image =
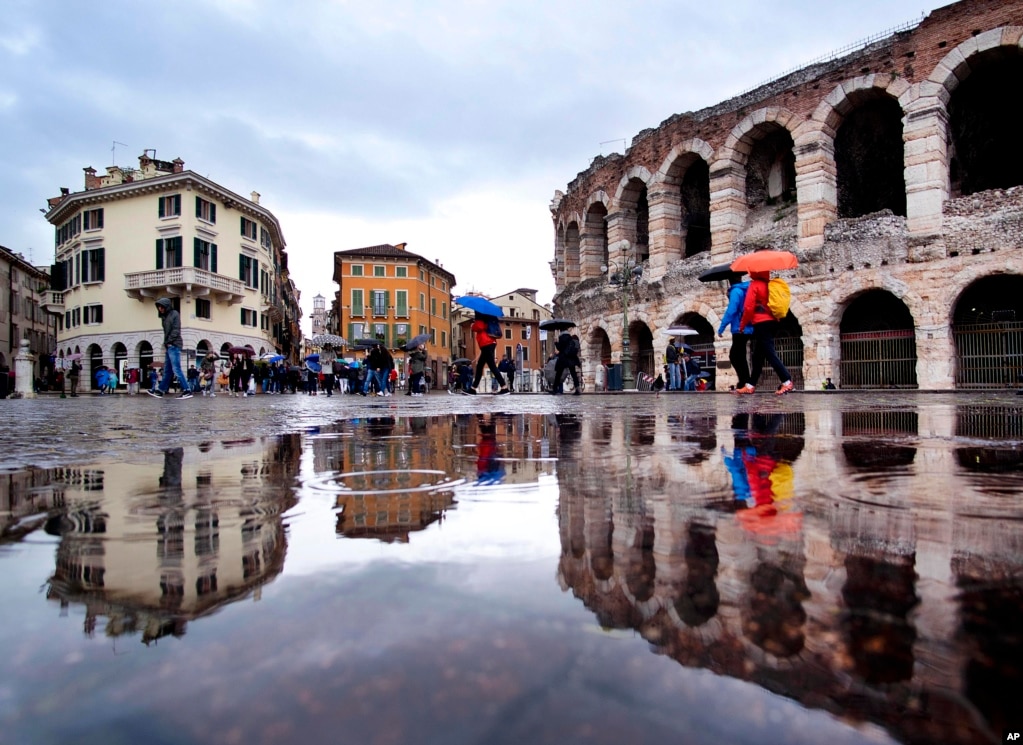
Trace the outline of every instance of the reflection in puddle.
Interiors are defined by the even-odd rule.
[[[292,437],[284,437],[268,447],[253,440],[224,443],[222,448],[233,452],[230,470],[221,462],[220,478],[214,479],[209,463],[198,457],[186,464],[183,448],[166,449],[160,469],[154,464],[113,463],[89,472],[55,468],[55,479],[61,479],[61,508],[46,519],[46,532],[60,537],[54,570],[46,594],[66,611],[71,604],[85,605],[85,633],[92,635],[100,618],[106,618],[105,636],[139,635],[146,645],[166,635],[183,636],[189,622],[229,602],[250,596],[281,572],[287,548],[282,514],[296,502],[290,491],[281,492],[271,486],[297,473],[297,451]]]
[[[373,713],[404,703],[386,724],[394,738],[422,727],[425,740],[444,741],[452,728],[480,727],[465,742],[539,741],[537,732],[559,732],[559,742],[592,741],[595,732],[623,732],[642,720],[664,743],[706,731],[710,742],[759,741],[728,728],[733,721],[786,742],[879,742],[876,724],[900,741],[965,743],[992,740],[1014,715],[1023,681],[1023,476],[1015,408],[935,404],[857,412],[824,409],[753,411],[725,396],[714,399],[716,408],[685,411],[682,398],[661,397],[654,408],[518,414],[378,415],[316,425],[279,437],[233,439],[83,465],[0,474],[0,574],[6,607],[17,607],[26,621],[0,630],[0,651],[14,668],[0,692],[0,725],[26,740],[39,732],[69,740],[87,720],[111,723],[90,732],[98,742],[128,719],[144,736],[172,722],[199,743],[229,730],[238,741],[257,741],[274,731],[285,741],[310,731],[371,741],[381,722]],[[681,718],[676,730],[647,720],[651,701],[662,702]],[[107,655],[96,640],[135,639],[134,655]],[[142,684],[153,694],[145,709],[129,711],[124,704]],[[557,492],[557,502],[539,499],[542,484]],[[711,701],[728,701],[726,713],[715,713]]]

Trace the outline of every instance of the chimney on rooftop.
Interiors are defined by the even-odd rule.
[[[251,201],[256,204],[259,204],[260,194],[259,192],[253,191],[252,191],[250,197],[251,195]]]
[[[181,173],[183,170],[184,162],[181,158],[177,158],[172,161],[173,165],[173,173]]]
[[[85,190],[89,190],[98,188],[101,186],[101,182],[100,178],[96,176],[96,169],[90,166],[83,169],[85,173]]]
[[[401,242],[403,243],[399,243],[394,246],[395,248],[402,251],[406,250],[407,243],[405,242]]]

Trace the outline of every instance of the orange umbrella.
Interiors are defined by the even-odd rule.
[[[772,250],[758,250],[735,259],[730,266],[733,271],[750,273],[776,271],[797,268],[798,260],[794,254],[788,251]]]

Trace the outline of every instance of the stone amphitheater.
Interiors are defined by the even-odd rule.
[[[776,342],[799,388],[815,389],[829,376],[842,388],[912,388],[936,390],[1015,387],[1023,370],[1023,151],[1017,131],[1023,112],[1023,0],[966,0],[935,10],[922,19],[704,110],[673,115],[657,127],[637,133],[625,153],[597,157],[550,203],[555,229],[556,315],[577,320],[587,384],[599,383],[598,369],[631,358],[626,380],[660,372],[667,328],[684,324],[698,333],[685,339],[713,372],[714,387],[722,391],[736,380],[728,358],[729,339],[716,334],[727,300],[723,283],[698,281],[700,273],[762,247],[789,250],[798,256],[799,268],[782,273],[792,287],[792,307]]]

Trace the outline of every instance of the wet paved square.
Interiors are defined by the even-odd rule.
[[[737,399],[724,394],[401,398],[381,400],[292,396],[179,402],[117,397],[2,402],[12,422],[0,436],[3,540],[0,544],[0,743],[273,743],[286,742],[421,743],[723,743],[995,742],[1017,714],[1023,662],[1023,398],[1002,394],[798,394]]]

